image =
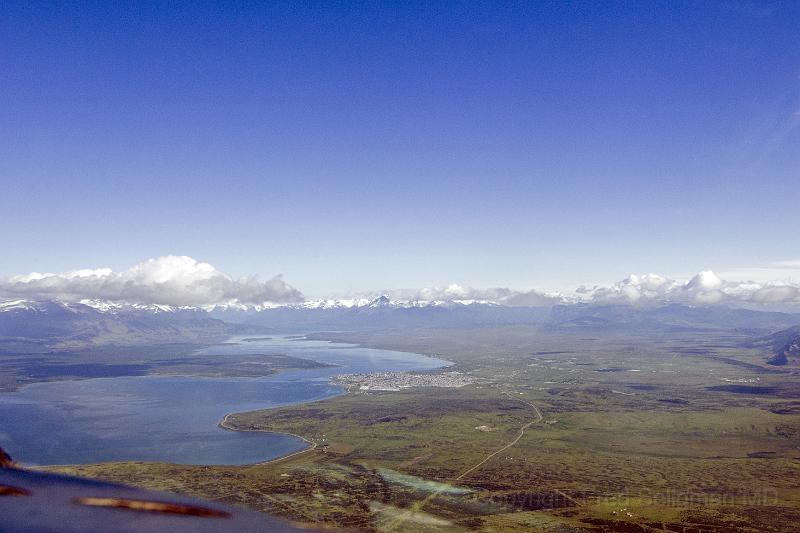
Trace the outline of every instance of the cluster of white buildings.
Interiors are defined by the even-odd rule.
[[[385,372],[365,374],[347,374],[334,377],[333,382],[345,386],[349,389],[368,391],[396,391],[407,388],[418,387],[436,387],[455,388],[464,386],[475,382],[472,378],[460,372],[451,371],[433,374],[418,374],[403,372]]]

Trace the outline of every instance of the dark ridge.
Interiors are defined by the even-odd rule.
[[[633,389],[647,391],[658,390],[660,387],[654,385],[644,384],[630,384],[632,385],[628,385],[628,387]]]
[[[705,388],[708,390],[715,391],[729,392],[739,394],[768,395],[776,394],[779,390],[777,387],[738,385],[730,384],[732,385],[719,385]]]
[[[29,376],[35,378],[47,378],[59,376],[70,376],[86,378],[135,376],[144,376],[151,367],[147,365],[129,364],[112,364],[90,363],[84,363],[82,364],[48,364],[35,366],[27,370]]]

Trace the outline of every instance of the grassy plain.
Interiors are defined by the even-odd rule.
[[[324,338],[441,356],[456,362],[455,368],[476,377],[476,384],[458,389],[421,388],[390,392],[354,392],[322,402],[232,415],[226,423],[242,430],[289,431],[316,443],[316,448],[282,461],[244,467],[183,466],[151,463],[118,463],[60,468],[68,472],[204,496],[282,515],[309,524],[377,531],[732,531],[796,531],[800,518],[800,380],[796,370],[767,368],[762,353],[740,347],[741,336],[719,331],[617,333],[582,329],[567,331],[518,326],[319,335]]]

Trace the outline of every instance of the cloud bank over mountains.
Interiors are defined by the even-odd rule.
[[[0,297],[12,298],[53,299],[76,301],[87,299],[142,304],[154,304],[176,306],[200,306],[234,302],[242,304],[291,303],[303,301],[302,292],[287,284],[280,275],[263,282],[254,277],[234,279],[211,265],[186,256],[165,256],[140,263],[125,271],[115,272],[108,268],[79,270],[60,273],[33,273],[0,280]]]
[[[678,303],[702,305],[746,303],[763,305],[770,304],[800,304],[800,284],[788,282],[725,281],[716,276],[713,271],[702,271],[687,281],[683,282],[652,274],[639,276],[633,275],[609,287],[579,288],[575,293],[585,301],[600,303],[628,303],[633,304],[649,302]]]
[[[59,273],[34,273],[0,279],[0,299],[57,299],[66,301],[99,300],[118,303],[170,305],[174,306],[253,305],[275,305],[301,303],[305,298],[299,290],[285,282],[280,274],[264,282],[255,277],[234,278],[211,265],[186,256],[165,256],[142,262],[124,271],[116,272],[108,268],[79,270]],[[386,295],[393,301],[416,302],[488,302],[509,306],[545,306],[568,303],[619,304],[643,305],[665,303],[679,303],[695,305],[737,304],[741,305],[800,304],[800,283],[789,281],[725,281],[710,271],[703,271],[685,282],[653,274],[633,275],[609,286],[581,287],[570,293],[529,290],[524,291],[507,288],[472,288],[453,284],[447,287],[388,291],[372,294],[369,298]]]
[[[433,288],[394,290],[390,290],[368,295],[369,298],[374,298],[380,294],[388,296],[391,300],[415,302],[490,302],[510,306],[548,306],[565,301],[565,296],[555,292],[543,292],[535,290],[521,291],[505,288],[479,288],[465,287],[454,283],[444,288]]]
[[[767,305],[772,304],[800,304],[800,284],[788,282],[723,281],[711,271],[702,271],[687,281],[680,281],[654,274],[632,275],[625,279],[606,287],[579,287],[572,293],[538,291],[534,290],[520,291],[504,288],[476,289],[452,284],[446,288],[428,288],[415,291],[386,291],[393,299],[420,301],[488,301],[510,306],[541,306],[570,303],[615,304],[639,304],[678,303],[694,305],[743,304]]]

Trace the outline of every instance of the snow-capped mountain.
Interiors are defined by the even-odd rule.
[[[165,306],[151,306],[86,302],[71,303],[52,300],[37,301],[29,300],[0,301],[0,340],[50,345],[57,343],[76,346],[95,344],[134,343],[140,342],[161,343],[193,342],[202,339],[221,337],[230,333],[231,327],[220,320],[212,317],[202,309],[192,308],[169,308]]]
[[[92,311],[109,314],[132,313],[136,312],[145,313],[171,313],[187,311],[192,312],[203,311],[199,308],[186,306],[179,307],[156,304],[123,303],[100,300],[81,300],[77,302],[68,302],[57,300],[29,300],[21,299],[19,300],[0,301],[0,313],[7,312],[18,312],[23,311],[44,313],[57,311],[63,311],[75,313],[84,313]]]
[[[386,296],[371,299],[327,300],[310,301],[300,304],[273,306],[218,305],[212,308],[182,307],[88,300],[69,302],[50,300],[9,300],[0,302],[0,341],[32,343],[38,346],[80,346],[122,343],[171,343],[207,341],[217,342],[229,335],[244,331],[267,330],[283,332],[445,326],[497,323],[529,323],[537,317],[541,318],[546,310],[503,307],[487,303],[467,302],[453,302],[393,301]]]
[[[11,300],[0,302],[0,341],[26,342],[41,345],[79,346],[121,343],[146,343],[217,342],[235,333],[259,331],[286,332],[352,331],[442,327],[474,327],[492,325],[518,325],[562,330],[566,332],[593,328],[656,331],[667,328],[671,331],[703,328],[724,329],[752,335],[757,338],[800,323],[800,315],[729,308],[724,306],[698,307],[677,304],[648,306],[572,304],[549,307],[512,307],[482,300],[434,301],[412,300],[399,302],[381,294],[378,298],[326,299],[287,305],[217,305],[210,308],[165,306],[86,300],[71,303],[55,301]],[[772,362],[781,364],[784,353],[788,359],[795,359],[800,344],[795,337],[776,334],[775,339],[758,343],[780,351],[780,356]]]
[[[549,312],[549,308],[517,308],[498,305],[492,302],[470,300],[452,301],[394,300],[385,295],[374,298],[330,299],[307,301],[302,303],[264,308],[236,306],[216,306],[208,311],[210,315],[228,322],[250,324],[282,331],[347,330],[411,327],[449,327],[463,325],[501,323],[530,323],[539,320]]]
[[[433,306],[438,307],[450,307],[475,304],[488,305],[499,305],[487,300],[394,300],[385,295],[374,298],[361,297],[336,299],[335,298],[308,300],[301,303],[289,304],[242,304],[238,303],[228,304],[220,304],[203,307],[208,311],[261,311],[278,308],[313,309],[340,309],[363,308],[416,308]]]
[[[0,302],[0,313],[4,312],[21,311],[32,311],[36,309],[36,303],[28,300],[10,300],[8,301]]]

